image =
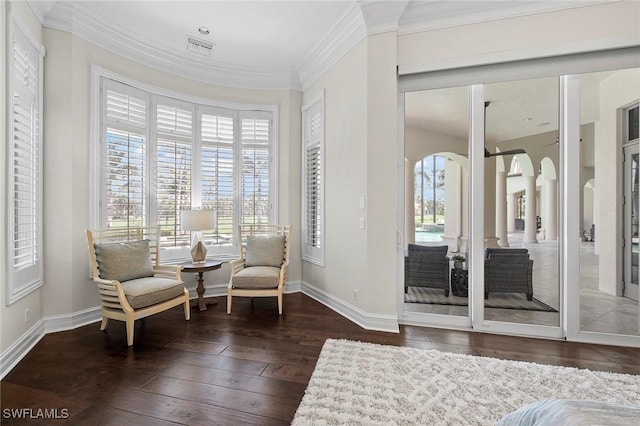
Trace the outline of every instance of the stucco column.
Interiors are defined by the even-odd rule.
[[[415,181],[414,176],[415,162],[405,159],[405,235],[405,243],[406,245],[415,243],[415,205],[414,201],[415,193]]]
[[[496,236],[496,194],[495,190],[496,184],[496,163],[494,159],[485,160],[485,188],[484,199],[485,203],[484,210],[484,230],[485,248],[492,247],[499,247]]]
[[[515,193],[510,193],[506,195],[507,203],[507,232],[511,232],[511,233],[515,232]]]
[[[525,215],[525,225],[523,243],[537,243],[536,232],[537,234],[536,217],[536,181],[534,176],[525,176],[525,194],[526,198]]]
[[[543,181],[544,189],[543,193],[544,197],[545,214],[546,238],[548,240],[557,240],[557,223],[558,219],[557,208],[557,180],[553,179],[545,180]]]
[[[445,212],[444,233],[441,239],[449,246],[449,250],[453,252],[458,252],[460,248],[460,243],[462,216],[462,168],[457,162],[447,159],[445,166],[445,174],[444,178],[445,188]]]
[[[507,184],[506,179],[506,171],[496,171],[496,178],[496,236],[498,239],[498,245],[501,247],[509,247],[507,228],[507,209],[506,188]]]

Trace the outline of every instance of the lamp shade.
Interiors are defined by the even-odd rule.
[[[214,210],[181,210],[181,230],[186,231],[193,231],[214,230],[216,225]]]

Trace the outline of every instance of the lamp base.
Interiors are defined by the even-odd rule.
[[[204,263],[206,259],[206,254],[207,250],[205,245],[202,241],[198,241],[192,246],[191,250],[192,262],[195,263]]]

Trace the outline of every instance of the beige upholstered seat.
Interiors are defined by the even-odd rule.
[[[289,239],[290,225],[241,225],[238,230],[241,237],[240,259],[231,262],[231,278],[228,286],[227,305],[227,314],[231,313],[232,300],[233,296],[255,297],[267,297],[278,296],[278,312],[282,315],[283,293],[286,282],[287,270],[289,262]]]
[[[190,320],[189,292],[185,289],[180,273],[182,266],[159,265],[159,227],[113,228],[102,230],[86,230],[91,269],[93,281],[97,284],[102,306],[102,317],[101,330],[106,329],[109,318],[126,322],[127,342],[129,346],[133,345],[135,320],[167,310],[180,304],[184,305],[185,320]]]

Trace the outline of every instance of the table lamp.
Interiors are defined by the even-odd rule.
[[[216,222],[215,219],[215,214],[213,210],[181,210],[181,221],[180,225],[182,231],[192,231],[191,252],[193,263],[203,263],[206,259],[206,252],[207,250],[203,240],[203,230],[211,230],[215,229]]]

